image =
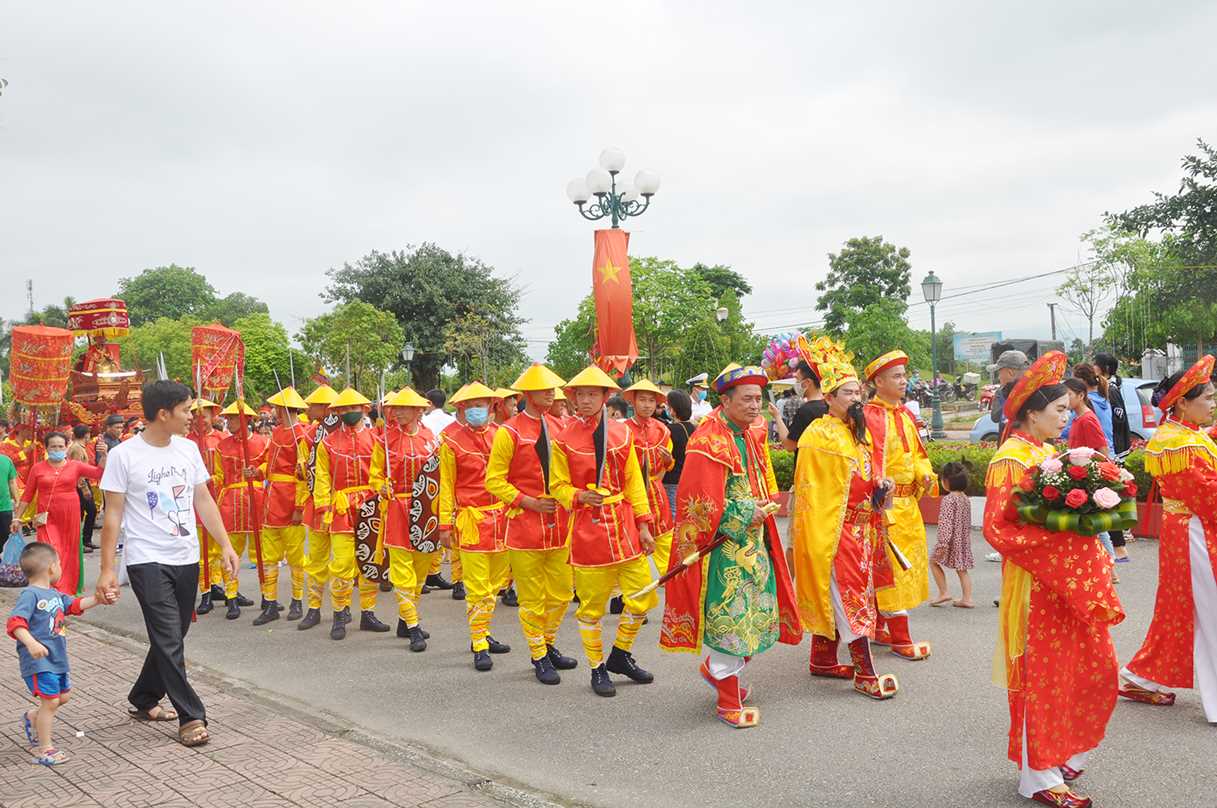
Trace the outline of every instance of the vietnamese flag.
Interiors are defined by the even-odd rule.
[[[595,245],[593,265],[593,293],[596,311],[596,336],[592,349],[592,356],[597,365],[607,372],[614,372],[619,376],[625,373],[639,357],[633,324],[632,305],[632,284],[628,260],[628,233],[620,229],[595,230]]]

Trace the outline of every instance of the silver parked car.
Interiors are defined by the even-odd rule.
[[[1159,422],[1160,414],[1151,403],[1151,395],[1158,381],[1135,378],[1121,378],[1121,391],[1126,406],[1130,432],[1130,441],[1135,442],[1147,442],[1153,435]],[[998,438],[998,427],[991,411],[978,418],[971,430],[969,440],[974,443],[984,442],[996,442]]]

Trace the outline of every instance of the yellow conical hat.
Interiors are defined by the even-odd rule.
[[[561,387],[555,389],[555,401],[566,401],[567,397]]]
[[[595,387],[613,390],[620,390],[619,385],[600,368],[595,365],[591,365],[580,372],[564,386],[568,388],[581,387]]]
[[[330,405],[339,395],[333,388],[326,384],[322,384],[307,396],[304,400],[307,405]]]
[[[229,416],[238,415],[240,414],[238,410],[238,403],[240,403],[245,415],[255,417],[259,414],[247,404],[243,402],[234,401],[232,404],[222,410],[221,415]]]
[[[459,389],[448,401],[454,405],[468,401],[482,399],[491,399],[496,398],[496,392],[480,382],[475,381],[468,384]]]
[[[430,402],[411,388],[408,385],[389,397],[385,402],[385,406],[396,407],[420,407],[425,408],[430,406]]]
[[[196,398],[191,407],[191,411],[197,411],[209,408],[219,409],[221,406],[209,400],[201,398]]]
[[[494,398],[503,399],[520,395],[520,393],[515,390],[507,388],[498,388],[493,391]]]
[[[330,410],[343,407],[370,405],[372,402],[357,391],[347,386],[329,405]]]
[[[652,393],[656,396],[657,400],[664,400],[665,396],[664,392],[649,380],[644,379],[640,381],[623,391],[622,396],[633,406],[636,394],[640,392],[647,392]]]
[[[273,406],[277,406],[284,407],[288,409],[299,410],[307,409],[308,404],[298,393],[293,387],[289,386],[268,398],[267,403]]]
[[[534,392],[557,388],[565,385],[563,379],[543,364],[535,363],[522,373],[511,386],[515,390],[523,392]]]

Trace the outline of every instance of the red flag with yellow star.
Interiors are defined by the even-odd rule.
[[[593,360],[606,372],[614,372],[618,375],[624,374],[639,357],[633,324],[632,303],[632,284],[628,261],[628,233],[620,229],[595,230],[595,247],[593,265],[593,293],[596,310],[596,334],[592,349]]]

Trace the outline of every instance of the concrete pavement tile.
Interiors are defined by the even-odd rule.
[[[252,742],[204,752],[209,758],[242,776],[260,783],[263,778],[277,772],[285,771],[301,765],[299,760],[287,753],[267,746]]]
[[[329,774],[312,768],[302,766],[274,773],[259,781],[260,785],[285,799],[307,805],[324,805],[353,798],[366,793],[353,784]]]
[[[99,805],[97,801],[78,787],[45,767],[29,764],[30,773],[24,781],[5,788],[0,792],[0,805],[4,808],[66,808],[70,806],[78,806],[88,808]],[[82,765],[78,762],[73,761],[62,765]]]
[[[359,784],[373,794],[389,801],[400,808],[414,808],[429,801],[465,791],[464,787],[456,781],[438,775],[424,774],[410,775],[398,769],[386,767],[385,771],[377,772],[373,778]]]
[[[447,796],[421,804],[420,808],[495,808],[502,804],[488,796],[474,792],[466,792]]]
[[[226,780],[218,781],[210,779],[202,781],[179,777],[166,781],[167,785],[190,801],[192,805],[215,805],[219,804],[231,806],[258,806],[262,808],[279,808],[279,806],[295,806],[295,803],[271,792],[260,785],[230,773]]]
[[[369,794],[344,801],[341,808],[399,808],[395,804]]]
[[[91,783],[86,788],[88,795],[109,808],[155,808],[165,802],[178,798],[180,795],[159,778],[149,776],[147,772],[134,767],[129,770],[116,773],[103,780]]]

